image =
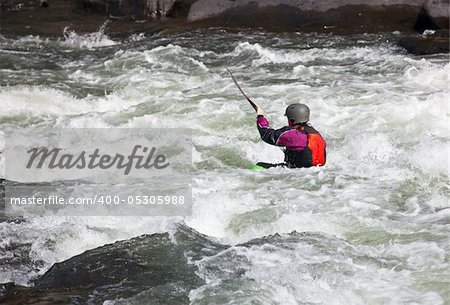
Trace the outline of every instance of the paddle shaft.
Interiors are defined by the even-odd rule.
[[[230,75],[233,81],[238,88],[242,94],[247,100],[254,109],[256,112],[258,108],[258,107],[245,93],[237,82],[235,78],[231,72],[227,67],[226,69],[227,71]]]

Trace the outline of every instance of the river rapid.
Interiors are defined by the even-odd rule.
[[[28,216],[18,219],[0,218],[0,283],[12,282],[29,287],[53,265],[89,250],[121,240],[142,243],[131,238],[146,234],[167,234],[173,238],[180,234],[200,247],[211,247],[211,253],[182,251],[197,280],[186,290],[181,302],[195,304],[450,304],[449,104],[450,68],[448,55],[434,55],[423,58],[410,55],[395,45],[397,34],[347,36],[249,31],[231,32],[220,29],[210,29],[167,35],[138,34],[122,38],[108,37],[101,31],[87,35],[66,31],[63,38],[21,37],[0,37],[0,129],[49,127],[64,128],[180,128],[192,131],[193,153],[193,213],[187,217],[96,217]],[[326,167],[299,169],[276,168],[263,171],[250,171],[249,167],[259,161],[282,162],[283,155],[280,150],[261,141],[256,128],[254,113],[224,70],[229,67],[250,97],[264,109],[272,126],[281,128],[285,123],[284,110],[289,103],[300,102],[310,105],[312,125],[321,132],[328,144]],[[146,285],[137,285],[132,292],[115,298],[99,289],[88,297],[95,304],[153,304]],[[166,297],[154,304],[178,304],[180,300]]]

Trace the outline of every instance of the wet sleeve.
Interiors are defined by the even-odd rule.
[[[277,144],[277,142],[281,136],[285,131],[285,128],[283,128],[276,130],[270,127],[269,122],[264,116],[258,114],[257,119],[257,127],[260,134],[262,140],[267,143],[273,145],[282,146],[284,145],[281,145]]]

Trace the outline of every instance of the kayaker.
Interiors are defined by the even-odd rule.
[[[275,164],[260,162],[256,164],[265,168],[279,166],[286,166],[292,168],[297,168],[317,166],[323,166],[326,162],[326,142],[317,130],[316,130],[308,123],[310,115],[310,110],[308,106],[300,103],[290,104],[286,109],[285,114],[288,120],[288,125],[276,130],[270,127],[269,122],[265,116],[264,112],[259,106],[257,109],[257,126],[261,137],[263,141],[269,144],[277,146],[284,147],[285,158],[284,163]]]

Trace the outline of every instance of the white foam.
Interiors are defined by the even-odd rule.
[[[78,49],[91,49],[103,47],[114,46],[120,43],[112,40],[104,33],[105,25],[96,32],[80,35],[66,27],[63,33],[64,39],[63,45],[66,46]]]
[[[415,242],[410,244],[404,245],[400,244],[396,244],[392,246],[387,250],[387,254],[394,255],[400,257],[406,261],[409,267],[415,270],[423,268],[427,268],[431,265],[441,265],[445,260],[446,255],[444,249],[441,249],[436,243],[430,242]]]
[[[427,90],[434,89],[450,91],[450,63],[445,65],[433,64],[426,60],[422,59],[423,60],[411,62],[415,64],[407,69],[404,75],[408,85],[424,88]]]
[[[17,87],[11,87],[0,91],[0,104],[4,110],[1,112],[0,117],[4,118],[8,117],[25,116],[29,118],[34,117],[53,117],[101,113],[116,111],[122,111],[127,109],[134,104],[140,103],[140,101],[132,100],[125,100],[115,94],[100,98],[96,98],[92,96],[88,96],[84,99],[78,99],[63,91],[39,86],[19,86]]]
[[[441,175],[446,176],[450,173],[449,154],[450,154],[448,142],[443,142],[436,140],[428,139],[424,139],[420,144],[413,148],[408,157],[411,165],[417,168],[421,169],[424,174],[434,176]]]

